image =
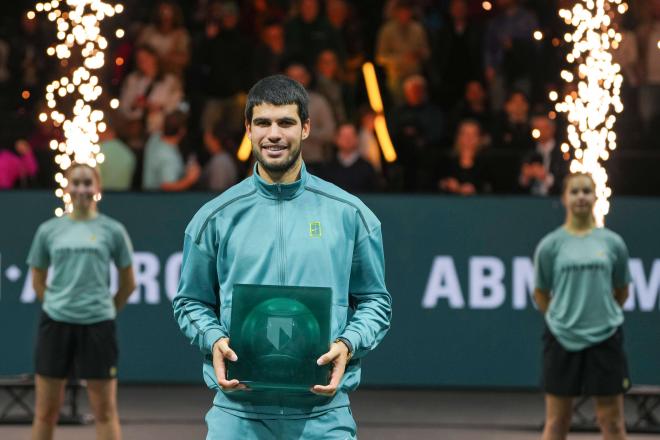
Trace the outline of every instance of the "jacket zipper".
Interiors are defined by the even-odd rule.
[[[284,260],[285,262],[284,245],[284,237],[283,214],[283,202],[281,192],[281,186],[277,184],[278,194],[278,234],[279,232],[278,248],[280,256],[279,262],[279,280],[281,286],[285,285],[285,267]]]

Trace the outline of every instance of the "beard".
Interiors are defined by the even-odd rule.
[[[253,153],[260,166],[269,173],[279,174],[283,174],[294,166],[301,154],[301,146],[299,144],[297,149],[290,149],[290,154],[283,161],[271,162],[269,163],[264,157],[261,151],[261,147],[253,148]]]

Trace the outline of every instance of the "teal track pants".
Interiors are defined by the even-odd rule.
[[[357,440],[357,428],[349,406],[340,407],[316,417],[299,419],[256,419],[239,417],[224,411],[220,407],[213,406],[207,414],[206,419],[208,430],[206,440],[330,440]]]

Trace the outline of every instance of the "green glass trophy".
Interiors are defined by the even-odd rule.
[[[236,284],[233,291],[230,333],[231,346],[238,356],[238,362],[228,362],[227,375],[228,379],[237,379],[253,390],[291,392],[308,392],[313,385],[328,383],[330,366],[318,366],[316,360],[329,349],[332,292],[330,288],[287,286],[269,286]]]

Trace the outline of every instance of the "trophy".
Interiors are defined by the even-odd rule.
[[[319,357],[328,351],[331,340],[330,329],[332,292],[330,288],[286,286],[250,285],[236,284],[233,291],[230,333],[231,345],[238,357],[237,362],[228,362],[227,375],[228,379],[237,379],[253,390],[302,393],[309,392],[313,385],[327,384],[330,370],[330,365],[318,366],[316,362]]]

